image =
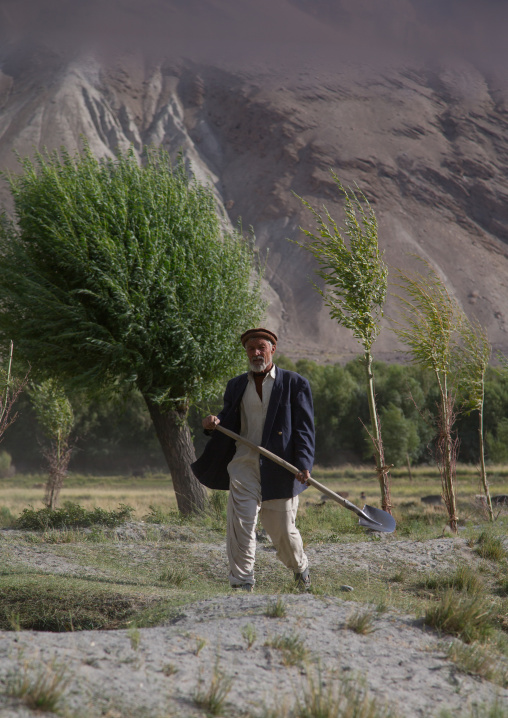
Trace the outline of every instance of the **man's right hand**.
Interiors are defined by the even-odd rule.
[[[220,422],[220,421],[217,416],[211,415],[206,416],[202,421],[203,428],[206,430],[213,431]]]

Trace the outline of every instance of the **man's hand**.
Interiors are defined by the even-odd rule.
[[[206,430],[213,431],[220,422],[220,421],[217,416],[211,415],[206,416],[202,421],[203,428]]]
[[[310,478],[310,474],[309,470],[299,471],[295,476],[295,477],[300,483],[308,485],[308,479]]]

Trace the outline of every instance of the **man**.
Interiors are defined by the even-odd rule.
[[[217,416],[209,415],[202,421],[205,432],[212,432],[219,423],[256,444],[262,446],[300,469],[296,476],[253,450],[219,432],[214,432],[201,457],[191,467],[201,484],[213,489],[229,489],[227,516],[227,548],[230,571],[229,580],[232,587],[252,592],[254,586],[255,532],[258,516],[276,548],[278,558],[293,571],[298,587],[310,590],[310,575],[301,537],[295,525],[299,494],[306,488],[314,457],[314,430],[312,397],[308,381],[299,374],[276,367],[273,362],[277,339],[275,333],[263,328],[247,330],[241,337],[251,370],[230,380],[225,391],[223,408]]]

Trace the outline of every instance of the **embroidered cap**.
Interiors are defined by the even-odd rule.
[[[241,335],[241,342],[244,347],[246,343],[250,338],[260,338],[265,339],[269,341],[273,344],[277,344],[277,336],[272,331],[262,328],[257,328],[255,329],[250,329],[245,332]]]

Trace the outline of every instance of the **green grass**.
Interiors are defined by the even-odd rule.
[[[493,633],[492,616],[492,606],[481,596],[465,597],[458,595],[449,589],[441,599],[438,605],[428,608],[424,617],[424,623],[428,626],[436,629],[441,632],[455,636],[467,643],[486,640]]]
[[[360,635],[367,635],[376,630],[374,624],[375,616],[374,612],[370,609],[365,610],[361,609],[357,609],[349,616],[346,622],[346,628]]]
[[[436,589],[441,590],[452,589],[473,594],[482,593],[485,589],[484,583],[475,570],[468,565],[464,564],[459,566],[452,574],[433,574],[426,577],[421,581],[421,585],[426,588],[435,590]]]
[[[265,616],[272,618],[281,618],[286,616],[287,610],[286,605],[282,598],[279,597],[276,601],[269,601],[265,610]]]
[[[446,651],[447,657],[455,663],[459,670],[470,675],[476,676],[497,684],[503,687],[508,687],[508,672],[500,664],[499,658],[490,650],[481,645],[477,644],[465,645],[458,641],[453,641],[448,647]]]
[[[207,715],[218,716],[223,715],[226,700],[231,690],[233,682],[233,678],[224,673],[216,663],[210,682],[209,680],[207,687],[202,679],[199,680],[198,685],[194,694],[194,702],[196,706],[206,711]]]
[[[288,634],[284,635],[280,635],[266,641],[265,645],[281,652],[282,656],[282,663],[286,666],[291,666],[300,665],[309,658],[309,652],[302,638],[297,634]]]
[[[308,675],[303,687],[302,696],[297,699],[295,707],[291,714],[295,718],[395,718],[395,714],[381,701],[371,698],[364,683],[357,679],[350,679],[328,675],[324,678],[319,671],[317,674],[312,673]]]
[[[31,664],[25,663],[22,669],[8,679],[6,690],[7,695],[18,698],[32,710],[38,712],[49,712],[54,713],[58,712],[67,683],[65,670],[62,666],[38,664]]]
[[[88,527],[98,525],[114,527],[124,523],[130,519],[135,509],[125,505],[120,505],[117,510],[107,511],[99,507],[92,510],[88,510],[78,504],[70,502],[65,502],[62,508],[52,509],[46,508],[36,509],[32,507],[24,509],[14,525],[16,529],[33,530],[42,530],[66,528]]]
[[[494,561],[501,561],[508,557],[508,553],[504,548],[503,544],[500,537],[493,534],[492,530],[486,529],[481,532],[477,540],[477,546],[475,550],[480,557]]]

